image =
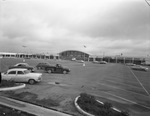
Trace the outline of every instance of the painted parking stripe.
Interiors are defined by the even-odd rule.
[[[150,110],[150,107],[140,104],[131,100],[129,100],[127,99],[116,95],[108,92],[106,92],[102,91],[105,93],[118,98],[128,102],[131,103],[132,103],[145,108]]]
[[[143,96],[147,96],[136,92],[130,91],[120,88],[113,86],[102,83],[98,83],[104,86],[106,86],[112,88],[117,89],[128,92],[139,95]]]
[[[132,85],[127,84],[118,82],[111,80],[105,80],[105,81],[117,84],[124,85],[129,87],[133,87],[139,89],[140,88],[141,89],[140,85],[139,87]]]
[[[136,79],[143,89],[147,94],[149,97],[150,95],[149,93],[143,85],[138,78],[129,67],[128,67],[131,72]]]

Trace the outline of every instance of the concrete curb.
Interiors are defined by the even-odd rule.
[[[75,99],[74,103],[76,108],[77,108],[78,111],[86,116],[95,116],[95,115],[88,113],[85,111],[81,109],[81,108],[77,103],[77,101],[80,96],[77,96]],[[112,109],[118,112],[122,112],[120,110],[114,107],[112,107]],[[104,103],[98,100],[95,100],[101,104],[105,104]]]
[[[46,108],[40,106],[25,102],[21,101],[6,97],[2,96],[0,96],[0,104],[16,109],[22,111],[38,116],[71,116],[73,115],[66,114],[62,112]]]
[[[0,91],[7,91],[19,89],[23,88],[27,85],[26,84],[23,84],[19,85],[12,87],[0,88]]]
[[[80,108],[80,107],[77,103],[77,101],[80,96],[78,96],[76,97],[74,102],[75,106],[80,113],[85,115],[88,116],[95,116],[91,114],[86,112]]]

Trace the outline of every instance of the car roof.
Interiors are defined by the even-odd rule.
[[[24,71],[28,69],[20,68],[13,68],[15,69],[10,69],[7,71]]]
[[[44,62],[42,63],[38,63],[41,64],[49,64]]]
[[[18,63],[15,65],[20,64],[28,64],[26,63]]]

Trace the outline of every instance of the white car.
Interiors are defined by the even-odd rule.
[[[40,82],[42,79],[42,74],[40,73],[31,73],[29,70],[20,68],[15,68],[13,69],[9,69],[7,72],[3,73],[2,74],[2,80],[5,80],[19,82],[28,82],[29,84],[33,84],[37,82]]]
[[[139,65],[135,65],[135,66],[130,67],[134,70],[147,71],[149,70],[147,69],[149,68],[145,67]]]
[[[17,63],[16,65],[8,67],[10,68],[8,69],[18,68],[22,68],[30,70],[32,72],[36,71],[35,70],[35,68],[34,67],[29,65],[30,64],[24,63]]]
[[[135,66],[137,64],[130,63],[126,63],[127,66]]]

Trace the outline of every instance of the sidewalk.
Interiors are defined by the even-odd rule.
[[[53,110],[45,108],[38,106],[28,103],[20,101],[5,97],[1,96],[0,97],[0,104],[10,107],[12,107],[12,108],[27,112],[38,116],[73,116],[68,114],[67,114]]]

